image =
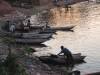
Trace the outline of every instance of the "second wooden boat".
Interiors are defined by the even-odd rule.
[[[43,38],[39,39],[41,38],[30,39],[18,38],[16,38],[15,41],[17,43],[30,44],[39,44],[44,42],[48,40],[49,39],[41,39]]]

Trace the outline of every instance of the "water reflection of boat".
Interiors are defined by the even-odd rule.
[[[43,56],[39,57],[40,60],[45,63],[50,64],[61,65],[65,65],[66,63],[64,56],[60,55],[62,56],[52,55],[50,56]],[[74,62],[75,63],[80,63],[84,62],[84,58],[87,56],[81,56],[81,54],[79,53],[77,54],[73,54]]]

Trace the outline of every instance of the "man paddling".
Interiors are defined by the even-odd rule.
[[[74,64],[73,61],[73,57],[71,51],[70,53],[69,49],[63,47],[65,46],[61,46],[61,51],[58,55],[62,54],[63,52],[64,54],[64,56],[66,61],[66,65],[71,66],[75,65]]]

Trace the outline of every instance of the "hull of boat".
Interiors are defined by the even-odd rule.
[[[20,38],[22,39],[18,38],[14,40],[16,41],[14,42],[18,43],[29,44],[39,44],[44,42],[48,40],[49,39],[26,39]]]
[[[100,72],[96,72],[94,73],[84,74],[87,75],[100,75]]]
[[[38,38],[43,39],[47,39],[52,37],[52,33],[44,33],[46,32],[42,33],[38,32],[39,31],[35,32],[34,31],[32,32],[24,33],[20,32],[16,32],[12,33],[13,32],[8,32],[5,30],[1,29],[1,31],[0,31],[3,37],[4,36],[9,36],[10,37],[11,36],[17,38],[23,38],[32,39],[36,38],[40,39]]]
[[[39,34],[27,33],[23,33],[22,36],[22,38],[32,39],[37,38],[41,38],[39,39],[43,38],[41,39],[47,39],[52,37],[52,34],[48,34],[44,33],[43,34]]]
[[[65,60],[64,56],[60,55],[62,56],[53,55],[55,56],[43,56],[39,57],[40,60],[45,63],[50,64],[61,65],[65,65],[66,64],[66,60]],[[73,54],[74,63],[81,63],[85,60],[83,59],[87,56],[82,56],[79,54]]]
[[[75,27],[73,26],[69,26],[65,27],[51,27],[52,30],[59,31],[69,31],[73,29]]]

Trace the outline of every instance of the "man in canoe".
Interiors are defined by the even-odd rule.
[[[63,52],[64,54],[64,56],[66,61],[66,65],[71,66],[75,65],[74,64],[73,61],[73,57],[71,51],[70,53],[69,49],[63,47],[65,46],[61,46],[61,51],[58,55],[62,54]]]
[[[24,24],[22,20],[20,20],[20,25],[19,23],[20,27],[20,30],[23,31],[24,31]]]

